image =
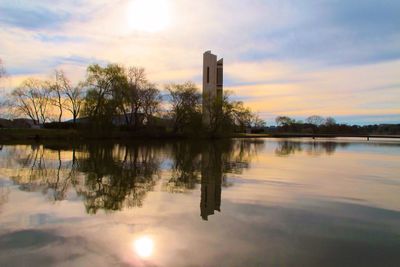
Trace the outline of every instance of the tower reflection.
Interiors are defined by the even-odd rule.
[[[217,144],[210,144],[212,145],[205,146],[202,152],[201,187],[201,200],[200,204],[201,216],[203,220],[208,220],[208,216],[214,214],[214,211],[221,211],[221,193],[223,169],[222,158],[222,152],[219,148]]]

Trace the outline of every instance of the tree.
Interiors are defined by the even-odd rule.
[[[175,133],[181,133],[185,132],[190,124],[194,124],[201,121],[201,108],[200,104],[201,100],[201,96],[198,89],[194,83],[190,82],[187,82],[183,84],[171,84],[166,86],[166,89],[169,91],[171,108],[170,114],[173,120],[174,127],[173,129]],[[191,130],[199,130],[193,128]]]
[[[11,94],[12,98],[10,105],[14,108],[16,113],[26,116],[33,120],[34,124],[45,123],[49,118],[50,91],[46,83],[40,80],[32,78],[29,78],[22,83],[21,86],[13,90]]]
[[[72,85],[70,81],[62,70],[60,71],[56,71],[56,75],[57,85],[61,94],[63,98],[62,104],[65,110],[71,113],[73,120],[74,125],[76,120],[80,113],[83,103],[83,84],[81,83],[75,86]],[[61,103],[60,99],[57,103]],[[61,119],[62,114],[61,112],[60,117]],[[61,109],[60,110],[62,113]]]
[[[158,112],[159,112],[162,101],[162,98],[159,91],[154,84],[146,83],[146,87],[142,88],[140,95],[142,105],[142,109],[146,120],[149,125],[150,123],[151,125],[153,116]]]
[[[336,120],[332,117],[327,117],[325,121],[325,125],[327,126],[331,126],[336,125]]]
[[[228,90],[222,97],[222,99],[216,99],[212,102],[209,101],[204,107],[206,111],[209,116],[208,133],[212,135],[218,135],[237,130],[240,131],[244,131],[248,128],[255,127],[255,121],[259,125],[266,125],[256,114],[252,112],[250,108],[246,107],[242,101],[231,101],[230,98],[231,94]]]
[[[125,118],[127,125],[132,125],[136,128],[138,126],[139,116],[140,110],[142,106],[142,102],[140,96],[140,90],[147,82],[144,68],[135,67],[131,67],[127,70],[124,70],[124,75],[126,75],[127,82],[124,87],[119,87],[116,93],[117,104],[119,112],[123,114]]]
[[[121,109],[126,119],[126,123],[129,125],[133,125],[136,129],[139,125],[140,120],[139,118],[141,112],[149,124],[152,117],[159,109],[162,99],[160,93],[155,84],[148,82],[144,68],[138,67],[133,66],[128,69],[126,73],[128,83],[126,88],[126,91],[122,93],[122,102]]]
[[[110,64],[106,67],[102,67],[97,64],[88,66],[86,85],[88,88],[87,93],[85,98],[84,113],[86,115],[96,124],[111,124],[113,117],[116,113],[117,107],[119,105],[121,97],[121,93],[127,85],[126,77],[124,73],[124,69],[120,66],[115,64]]]
[[[289,117],[285,116],[277,116],[275,120],[277,125],[280,126],[287,126],[291,125],[295,123],[295,120]]]
[[[257,128],[262,128],[266,127],[266,124],[265,120],[261,119],[258,114],[254,114],[252,120],[252,124],[251,122],[252,127]]]
[[[306,120],[307,123],[312,124],[316,126],[320,126],[320,125],[324,124],[325,120],[323,117],[317,115],[313,115],[313,116],[308,117]]]
[[[234,127],[235,126],[239,127],[239,131],[243,131],[247,128],[250,128],[253,117],[253,115],[251,111],[248,107],[245,107],[243,102],[241,101],[231,101],[233,102],[226,101],[224,104],[224,117],[227,117]]]
[[[63,96],[63,87],[65,80],[65,76],[62,70],[55,70],[55,81],[53,82],[49,82],[51,81],[46,82],[50,92],[50,103],[57,108],[59,112],[58,115],[58,122],[61,122],[62,119],[65,102],[65,100]]]

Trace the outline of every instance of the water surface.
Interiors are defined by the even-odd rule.
[[[400,266],[400,143],[393,140],[334,139],[330,140],[290,139],[258,139],[205,142],[142,142],[126,144],[109,143],[6,145],[0,147],[0,266]]]

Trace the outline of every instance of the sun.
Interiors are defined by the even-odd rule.
[[[129,4],[127,11],[128,22],[130,29],[138,31],[153,32],[157,32],[161,31],[165,29],[169,26],[171,18],[170,17],[170,8],[168,0],[132,0]]]

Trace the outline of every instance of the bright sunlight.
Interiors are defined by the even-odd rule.
[[[152,255],[153,251],[154,243],[153,245],[153,240],[146,236],[140,238],[135,240],[133,246],[134,244],[134,249],[137,255],[141,257],[142,258],[146,258]]]
[[[127,12],[129,27],[134,30],[140,31],[151,32],[157,32],[163,30],[169,26],[171,17],[170,13],[168,0],[133,0],[130,4]]]

